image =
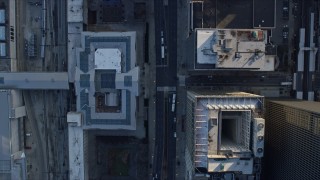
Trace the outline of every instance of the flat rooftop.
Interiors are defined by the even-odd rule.
[[[95,69],[112,69],[116,70],[117,73],[121,73],[121,52],[119,49],[113,48],[100,48],[95,51]]]
[[[194,93],[196,97],[264,97],[259,95],[243,92],[233,92],[219,91],[203,90],[193,90],[192,92]]]
[[[275,0],[253,0],[253,19],[254,27],[257,28],[275,28]]]
[[[233,166],[232,164],[238,162],[237,158],[246,157],[251,153],[250,144],[251,119],[254,115],[252,114],[257,110],[263,110],[263,101],[264,97],[257,95],[244,92],[232,92],[201,90],[187,91],[188,98],[194,100],[194,110],[199,109],[202,109],[194,114],[192,120],[194,124],[194,163],[196,167],[202,167],[207,168],[209,172],[216,171],[226,171],[226,169],[234,171],[243,171],[243,173],[248,173],[252,171],[251,169],[242,170],[241,166]],[[225,158],[224,153],[229,153],[230,151],[237,154],[230,159],[229,165],[225,164],[225,170],[219,169],[220,162],[214,158]]]
[[[196,29],[196,41],[197,55],[195,64],[195,69],[209,69],[213,67],[216,69],[248,69],[262,71],[274,71],[274,57],[268,56],[265,55],[265,42],[264,31],[257,29]]]
[[[236,0],[227,0],[229,1],[221,0],[200,0],[193,0],[191,6],[192,15],[191,19],[193,23],[193,28],[239,28],[243,29],[250,28],[275,28],[275,0]]]
[[[81,48],[76,48],[76,55],[77,63],[75,75],[75,85],[77,97],[77,112],[84,112],[84,129],[119,129],[136,130],[136,99],[139,89],[138,85],[139,73],[139,67],[136,66],[136,32],[81,32]]]
[[[67,15],[67,22],[70,23],[76,23],[83,22],[83,0],[68,0],[67,3],[68,8],[66,9],[68,10]]]
[[[252,0],[227,0],[229,1],[221,0],[204,0],[200,1],[196,0],[193,0],[191,6],[192,4],[192,9],[191,9],[193,17],[191,17],[193,22],[193,28],[252,28],[252,15],[253,17],[252,9],[253,3],[252,5]]]
[[[70,179],[85,179],[84,172],[84,151],[83,147],[84,142],[83,131],[81,121],[82,118],[80,113],[69,112],[67,115],[68,127],[68,136],[69,164],[70,170],[69,175]]]

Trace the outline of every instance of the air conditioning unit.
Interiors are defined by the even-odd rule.
[[[254,154],[255,157],[263,157],[264,151],[264,143],[265,125],[265,120],[262,118],[254,118],[253,121],[253,135],[252,139],[253,141],[252,146],[252,150]]]

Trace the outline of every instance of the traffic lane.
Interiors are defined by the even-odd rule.
[[[224,77],[206,76],[193,76],[186,78],[186,80],[191,81],[199,81],[218,82],[236,82],[243,81],[241,82],[253,81],[268,82],[283,81],[287,80],[287,77],[284,75],[277,75],[279,76],[269,77],[270,76],[252,77],[230,76]]]
[[[156,76],[157,82],[156,82],[158,87],[169,86],[176,86],[177,82],[177,80],[176,69],[174,67],[170,66],[166,67],[157,67],[156,71]]]
[[[175,179],[175,166],[176,148],[176,138],[174,135],[175,132],[176,134],[175,123],[174,119],[176,116],[176,106],[174,103],[174,109],[172,106],[173,102],[172,101],[172,97],[173,93],[170,93],[170,97],[171,101],[170,100],[168,106],[169,108],[167,122],[168,135],[167,138],[168,145],[167,146],[167,160],[168,164],[167,171],[167,179]]]
[[[275,44],[283,44],[282,34],[282,30],[285,25],[288,25],[289,21],[289,20],[283,18],[283,1],[276,1],[276,28],[272,30],[272,34],[271,41]],[[290,9],[289,11],[289,19],[290,17]]]
[[[177,1],[169,1],[168,4],[168,18],[167,16],[169,26],[168,27],[168,42],[169,60],[169,69],[176,77],[177,69]]]
[[[282,76],[278,75],[280,76],[272,77],[265,76],[259,77],[247,77],[243,78],[235,77],[228,77],[222,78],[203,76],[194,76],[186,78],[186,84],[198,83],[209,84],[231,84],[240,85],[255,84],[259,83],[261,85],[278,85],[282,82],[287,82],[288,80],[289,79],[285,76],[284,75]]]
[[[280,81],[279,83],[273,82],[275,83],[268,82],[270,83],[262,83],[258,81],[254,82],[249,82],[245,81],[241,82],[205,82],[195,81],[191,81],[185,84],[188,86],[218,86],[222,85],[227,86],[254,86],[259,85],[260,87],[267,86],[279,86],[281,85]]]
[[[155,131],[156,129],[155,144],[154,160],[153,169],[153,177],[157,177],[157,179],[161,179],[162,170],[163,148],[163,126],[162,115],[164,111],[163,108],[164,103],[163,94],[162,92],[157,92],[156,95],[156,120],[155,127],[156,125]],[[155,45],[156,61],[156,65],[161,59],[161,50],[160,48],[161,44],[160,38],[161,38],[160,34],[162,30],[163,25],[162,24],[163,15],[161,10],[163,5],[161,0],[155,0],[154,2],[155,24]],[[157,70],[156,73],[156,86],[158,86],[159,76]]]
[[[163,141],[164,132],[163,134],[164,126],[163,116],[164,110],[164,92],[157,92],[156,95],[156,109],[157,107],[156,114],[156,138],[155,142],[156,148],[155,148],[157,152],[155,153],[156,159],[154,171],[154,175],[158,174],[157,175],[157,176],[160,180],[161,176],[162,170],[163,151],[164,145],[163,147],[164,139]]]
[[[177,1],[168,1],[168,15],[166,19],[169,26],[167,26],[168,38],[168,69],[170,73],[170,81],[166,83],[170,83],[170,86],[172,86],[176,87],[177,83]],[[174,180],[175,178],[175,164],[176,158],[175,160],[176,154],[176,138],[174,137],[175,129],[173,129],[174,125],[174,119],[176,115],[176,107],[175,105],[177,101],[175,99],[175,103],[172,102],[173,93],[169,93],[171,100],[171,108],[168,108],[172,111],[168,111],[167,121],[168,137],[167,135],[168,141],[167,139],[168,144],[167,151],[167,179]],[[172,109],[172,104],[174,104],[174,106]]]
[[[168,65],[169,66],[157,67],[156,71],[157,82],[157,86],[176,86],[177,82],[177,58],[176,47],[177,46],[169,45],[167,51]],[[172,42],[171,37],[169,37],[168,44],[177,44],[174,42]],[[159,55],[158,57],[161,59],[161,58]],[[160,50],[160,46],[159,44],[159,48]]]
[[[168,28],[163,31],[165,36],[163,37],[167,37],[167,50],[166,56],[168,63],[168,65],[163,67],[157,67],[157,85],[160,86],[176,86],[177,80],[177,24],[177,2],[169,1],[167,6],[166,9],[166,15],[167,15],[164,20],[165,27]],[[158,54],[160,55],[161,43],[162,42],[158,43],[157,44]],[[157,55],[157,60],[161,61],[161,56],[158,56]],[[161,30],[158,30],[159,32],[158,36],[160,36],[161,36]],[[158,38],[159,41],[161,37]]]
[[[156,61],[156,65],[160,65],[162,64],[161,51],[161,31],[163,31],[163,4],[162,0],[155,0],[154,2],[155,20],[155,45]]]
[[[156,72],[156,78],[157,82],[156,83],[157,87],[162,86],[176,86],[177,74],[176,76],[176,26],[173,28],[175,32],[170,31],[166,37],[168,37],[168,43],[173,45],[169,45],[167,54],[168,62],[168,66],[164,67],[157,67]],[[157,137],[158,152],[157,163],[157,171],[161,173],[162,158],[160,158],[160,151],[162,156],[163,150],[163,146],[164,142],[162,138],[164,137],[163,131],[164,121],[164,98],[165,100],[164,92],[157,92],[157,98],[156,102],[157,110],[156,114],[157,132],[158,130]],[[155,39],[156,47],[156,51],[157,57],[156,55],[157,62],[161,61],[161,31],[165,32],[167,31],[162,29],[165,22],[163,20],[163,16],[159,13],[160,18],[156,18],[157,21],[156,26],[156,41]],[[158,8],[163,6],[158,3],[164,3],[161,1],[155,1],[155,4],[159,4],[159,7],[155,7],[155,9],[159,10]],[[170,140],[170,145],[167,145],[167,147],[171,146],[172,141],[169,138],[165,141]],[[172,157],[171,153],[166,157]],[[169,172],[171,177],[172,172]],[[167,170],[172,169],[171,167]],[[175,42],[172,42],[173,39]],[[172,166],[172,163],[169,164]],[[158,176],[159,179],[159,173]],[[160,10],[162,13],[161,9]],[[175,24],[177,23],[172,23]]]

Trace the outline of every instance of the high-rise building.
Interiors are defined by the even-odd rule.
[[[139,93],[138,81],[139,77],[139,68],[136,64],[136,52],[134,48],[136,41],[136,32],[82,32],[82,42],[81,47],[75,48],[76,53],[77,65],[75,68],[75,87],[77,99],[77,112],[83,111],[84,115],[84,129],[105,129],[112,130],[117,129],[136,130],[136,111],[137,97]]]
[[[80,0],[76,1],[68,0],[68,40],[68,53],[69,81],[74,85],[76,108],[73,109],[77,112],[69,112],[67,116],[68,128],[69,170],[69,179],[109,179],[122,178],[121,176],[128,178],[134,179],[141,175],[132,170],[138,162],[139,151],[137,149],[139,142],[135,137],[140,135],[143,136],[144,131],[143,124],[139,120],[139,85],[140,69],[138,58],[141,59],[137,52],[140,50],[140,44],[136,44],[139,39],[137,36],[138,31],[127,30],[114,31],[97,30],[95,25],[88,24],[90,20],[87,14],[91,6],[90,2]],[[121,20],[120,13],[114,13],[124,7],[119,3],[109,3],[107,2],[98,6],[103,10],[113,8],[115,11],[104,13],[102,19],[96,18],[102,21],[107,21],[111,19]],[[118,172],[113,170],[120,163],[124,170]],[[114,14],[114,17],[104,15]],[[82,24],[87,24],[85,28]]]
[[[70,179],[88,179],[96,174],[101,174],[99,170],[91,171],[88,169],[93,169],[97,163],[98,155],[91,155],[89,160],[88,155],[100,150],[102,146],[96,145],[99,143],[96,137],[99,130],[117,130],[116,136],[125,135],[133,132],[126,132],[126,130],[136,130],[137,118],[137,97],[139,94],[139,67],[135,65],[136,61],[135,40],[136,36],[136,32],[82,32],[81,37],[81,47],[74,48],[76,61],[74,82],[76,97],[77,112],[68,114],[67,118],[69,125],[69,153]],[[109,149],[110,153],[115,150]],[[100,131],[105,136],[107,134]],[[134,149],[130,147],[128,151]],[[102,179],[109,178],[104,176]],[[89,141],[92,136],[93,138]]]
[[[282,101],[266,101],[266,112],[265,116],[266,122],[265,149],[265,179],[320,179],[320,102],[304,101],[292,101],[284,100]]]
[[[241,92],[223,92],[196,90],[187,92],[186,138],[186,172],[187,179],[194,179],[195,176],[232,176],[241,177],[245,176],[253,178],[260,175],[260,160],[264,152],[264,120],[261,116],[263,109],[263,105],[264,97],[257,95]]]

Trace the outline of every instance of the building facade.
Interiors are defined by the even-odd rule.
[[[296,101],[266,101],[266,112],[265,116],[266,120],[266,131],[265,140],[266,144],[265,159],[265,179],[320,179],[320,153],[319,155],[320,147],[320,102],[304,101]]]
[[[262,114],[264,97],[257,95],[241,92],[221,92],[196,90],[187,92],[187,105],[186,128],[186,152],[185,154],[187,179],[192,179],[196,176],[239,176],[245,176],[252,177],[259,176],[260,170],[260,158],[263,157],[264,149],[264,119],[260,117]]]

